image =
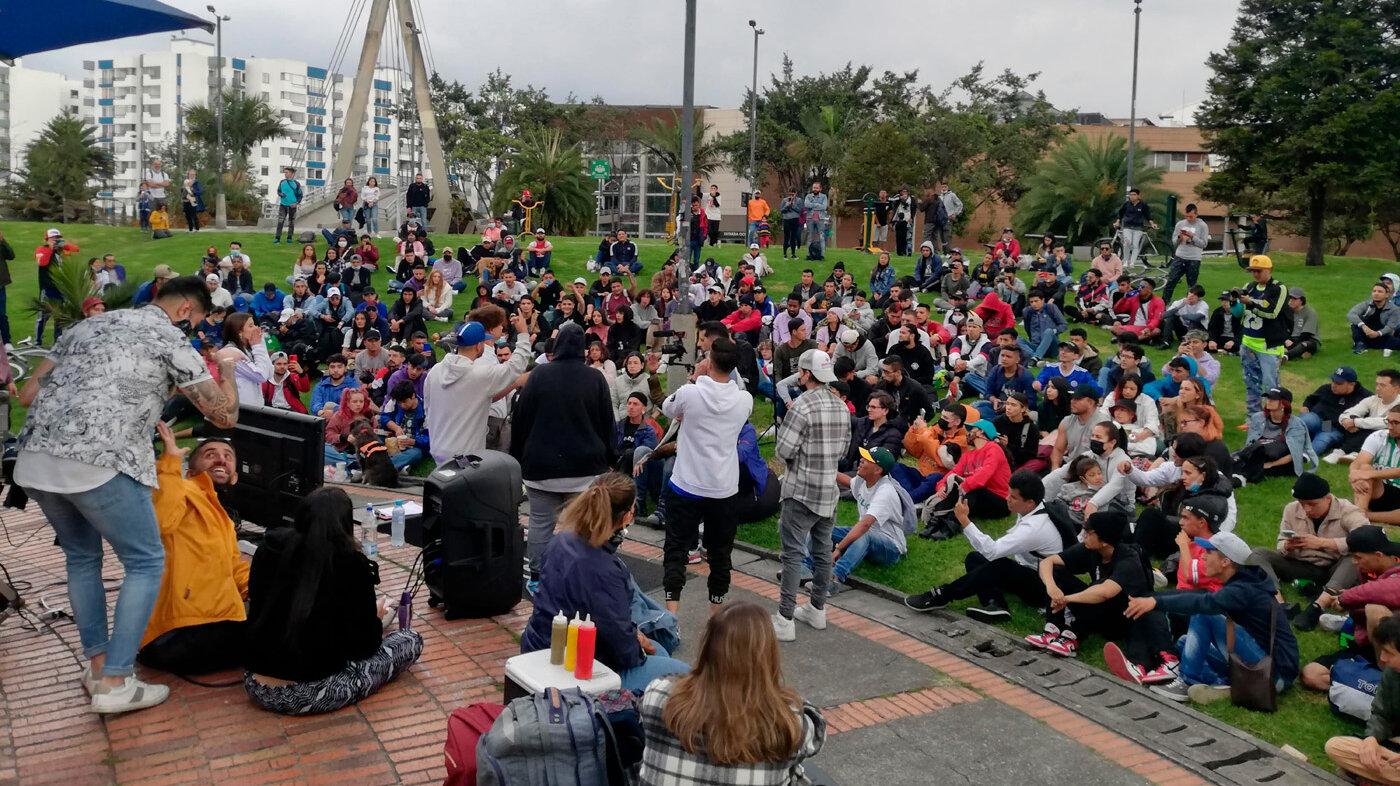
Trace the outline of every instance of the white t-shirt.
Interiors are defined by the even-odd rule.
[[[149,190],[150,194],[153,199],[164,199],[166,195],[165,187],[169,185],[170,181],[169,175],[163,170],[156,170],[152,168],[145,171],[144,180],[150,183]]]
[[[738,385],[731,382],[721,383],[708,376],[701,376],[692,384],[684,385],[663,402],[662,411],[669,418],[683,417],[680,427],[677,452],[671,478],[672,484],[688,494],[709,499],[724,499],[738,493],[739,478],[737,443],[740,430],[753,410],[753,398]]]
[[[522,298],[528,294],[528,290],[524,283],[517,280],[512,288],[504,281],[498,282],[492,289],[493,298],[501,293],[509,293],[510,299],[512,303],[519,303]]]
[[[894,481],[887,476],[883,477],[872,486],[866,486],[865,481],[858,476],[851,476],[851,491],[861,519],[870,514],[875,520],[867,534],[884,539],[896,545],[901,554],[907,553],[907,539],[901,526],[902,514],[902,506],[898,493],[894,487]]]
[[[1372,467],[1379,469],[1393,469],[1400,468],[1400,446],[1390,439],[1386,427],[1369,434],[1361,447],[1361,451],[1370,454],[1372,458]],[[1384,481],[1387,485],[1400,486],[1400,478],[1392,478]]]

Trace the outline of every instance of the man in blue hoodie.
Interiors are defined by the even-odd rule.
[[[1223,581],[1223,586],[1214,593],[1191,591],[1158,592],[1154,597],[1131,598],[1124,614],[1133,620],[1155,610],[1190,617],[1188,632],[1183,641],[1178,679],[1165,684],[1152,686],[1151,691],[1177,702],[1212,703],[1229,697],[1230,653],[1227,644],[1227,620],[1234,622],[1234,655],[1247,664],[1255,664],[1269,654],[1273,657],[1275,688],[1280,693],[1290,688],[1300,671],[1298,643],[1276,597],[1277,588],[1262,568],[1249,564],[1252,548],[1233,532],[1217,532],[1208,539],[1197,537],[1193,542],[1205,550],[1203,561],[1207,576]]]
[[[1028,306],[1022,311],[1023,324],[1028,340],[1019,342],[1023,351],[1028,354],[1028,364],[1035,365],[1048,355],[1049,351],[1059,343],[1059,338],[1068,328],[1065,318],[1055,303],[1049,301],[1045,291],[1037,287],[1031,290],[1027,298]],[[1094,382],[1091,376],[1088,381]]]
[[[280,291],[274,282],[267,282],[260,293],[252,297],[250,304],[250,310],[257,322],[261,325],[265,325],[275,330],[286,299],[286,294]]]

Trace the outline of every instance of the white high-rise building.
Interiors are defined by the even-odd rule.
[[[61,74],[25,68],[19,60],[11,68],[0,64],[0,177],[6,177],[9,171],[24,166],[24,154],[29,145],[36,139],[50,119],[62,112],[79,114],[81,109],[81,82],[67,79]]]

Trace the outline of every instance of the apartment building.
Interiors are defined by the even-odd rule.
[[[64,75],[24,67],[20,60],[13,66],[0,65],[0,177],[7,177],[10,170],[23,167],[25,150],[39,135],[50,119],[61,112],[81,113],[81,81],[67,79]]]

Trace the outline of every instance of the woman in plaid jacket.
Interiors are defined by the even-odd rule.
[[[699,656],[690,674],[659,677],[649,685],[642,700],[641,721],[646,738],[640,781],[645,786],[786,786],[806,782],[803,761],[819,752],[826,738],[826,723],[819,710],[782,683],[780,653],[769,615],[755,603],[741,602],[722,606],[711,616],[701,642]]]

